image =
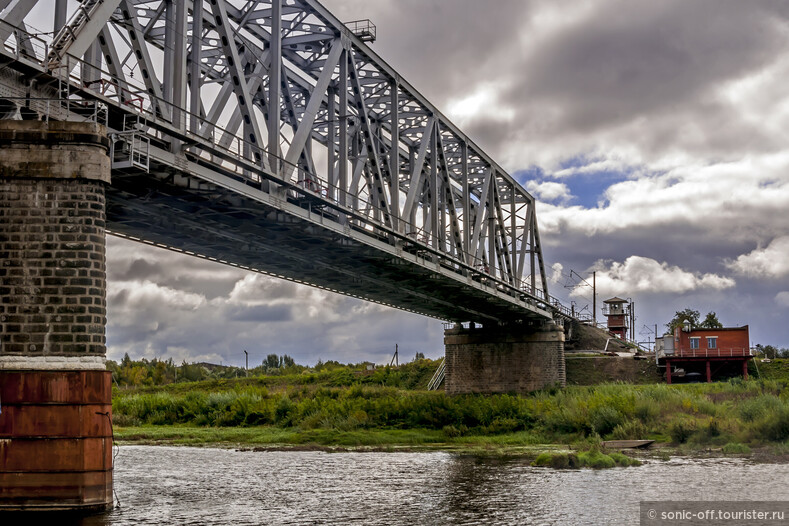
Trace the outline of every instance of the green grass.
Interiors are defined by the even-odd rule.
[[[768,363],[764,363],[760,359],[757,364],[753,361],[749,362],[749,375],[752,377],[760,377],[764,379],[785,381],[783,382],[789,382],[789,359],[785,358],[777,358]]]
[[[148,388],[115,390],[113,401],[113,419],[119,440],[187,444],[314,445],[324,447],[415,447],[496,451],[535,451],[546,444],[587,445],[610,439],[651,439],[670,442],[691,450],[740,444],[749,448],[785,444],[789,438],[789,381],[776,379],[676,385],[637,385],[616,383],[545,390],[528,395],[449,395],[367,381],[378,373],[354,379],[350,385],[332,385],[341,377],[328,375],[318,383],[298,375],[301,382],[288,383],[288,376],[276,376],[276,383],[265,378],[220,380],[170,385],[155,390]],[[623,459],[605,452],[578,454],[578,465],[601,466],[610,464],[604,455],[620,466]]]
[[[525,433],[516,433],[502,437],[489,437],[473,436],[448,439],[442,431],[423,429],[384,429],[345,431],[318,429],[304,431],[293,428],[281,428],[273,426],[261,426],[244,428],[180,426],[145,426],[115,427],[115,439],[122,443],[192,445],[257,446],[282,447],[314,446],[318,447],[377,448],[395,448],[462,450],[494,450],[513,451],[517,448],[527,450],[537,443],[534,437]]]
[[[727,455],[742,454],[746,454],[746,455],[751,453],[751,449],[746,445],[738,443],[733,443],[731,442],[724,445],[722,452]]]
[[[270,426],[262,426],[251,428],[223,428],[184,426],[141,426],[115,429],[115,436],[120,441],[133,441],[151,443],[166,443],[190,445],[224,444],[229,445],[264,445],[277,446],[292,445],[353,446],[417,445],[443,442],[444,438],[440,432],[429,430],[401,430],[341,431],[319,430],[300,431],[296,429],[286,429]]]
[[[588,451],[582,451],[577,453],[559,452],[544,452],[539,454],[532,463],[533,466],[544,467],[550,467],[556,469],[573,469],[577,468],[606,469],[617,467],[628,467],[641,465],[640,461],[618,452],[604,453],[597,449],[593,449]]]

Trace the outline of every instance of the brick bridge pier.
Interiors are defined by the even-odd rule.
[[[444,339],[446,358],[445,389],[448,394],[475,393],[524,393],[555,385],[564,387],[566,383],[564,355],[564,330],[551,322],[535,327],[493,327],[465,328],[458,326],[445,331]]]
[[[95,123],[26,121],[0,120],[0,343],[0,510],[105,510],[112,506],[111,377],[105,366],[106,285],[105,260],[105,185],[111,180],[107,137],[104,127]]]

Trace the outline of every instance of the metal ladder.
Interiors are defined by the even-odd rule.
[[[428,390],[437,390],[441,385],[444,382],[446,369],[446,365],[445,358],[443,358],[432,378],[428,384]]]

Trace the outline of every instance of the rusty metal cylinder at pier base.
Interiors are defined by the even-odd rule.
[[[112,507],[112,478],[111,377],[105,366],[106,339],[105,188],[111,177],[105,126],[90,122],[0,121],[0,510],[30,510],[95,512]]]
[[[0,499],[0,510],[78,511],[91,512],[108,510],[112,505],[112,478],[111,375],[110,371],[84,370],[80,371],[0,371]]]

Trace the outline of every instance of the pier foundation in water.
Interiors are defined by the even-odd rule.
[[[97,123],[26,121],[0,121],[0,510],[55,510],[98,511],[112,508],[112,469],[111,376],[105,366],[106,286],[105,253],[105,185],[111,181],[106,130]]]

